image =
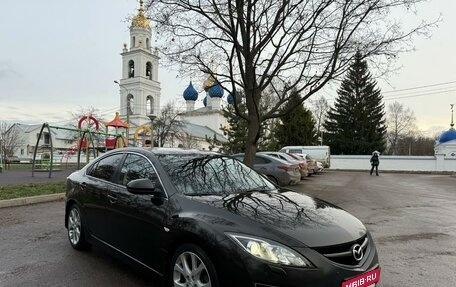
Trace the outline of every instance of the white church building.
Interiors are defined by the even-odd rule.
[[[450,129],[442,133],[438,140],[437,141],[435,147],[435,156],[439,155],[445,159],[451,159],[455,161],[456,161],[456,131],[454,127],[454,115],[453,106],[455,105],[451,105],[451,120]]]
[[[152,31],[150,25],[150,20],[145,16],[141,0],[141,5],[136,16],[132,20],[130,28],[130,47],[125,43],[121,54],[122,58],[122,77],[118,83],[120,88],[120,115],[130,127],[130,134],[137,127],[144,125],[150,125],[152,120],[158,116],[160,104],[160,83],[158,80],[158,70],[159,60],[158,51],[151,46]]]
[[[161,90],[158,75],[159,58],[157,49],[151,46],[152,33],[149,20],[146,16],[141,2],[136,16],[132,18],[130,29],[130,45],[124,44],[122,52],[122,77],[118,83],[120,90],[120,116],[129,127],[129,138],[133,137],[136,129],[142,126],[152,126],[156,118],[160,116],[160,104]],[[205,138],[215,138],[222,142],[227,142],[226,138],[221,133],[220,127],[227,127],[227,122],[221,110],[221,99],[223,95],[223,88],[211,77],[203,83],[208,97],[205,107],[195,110],[195,102],[198,97],[198,92],[193,88],[192,83],[184,90],[183,96],[187,104],[187,112],[179,114],[183,123],[182,131],[187,135],[186,140],[180,140],[176,137],[166,146],[179,147],[190,147],[204,150],[209,149],[210,145]]]

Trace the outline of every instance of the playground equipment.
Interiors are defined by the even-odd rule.
[[[153,132],[150,126],[144,125],[143,125],[136,128],[134,136],[135,146],[139,146],[144,147],[152,146],[152,140]]]
[[[108,127],[114,127],[115,129],[115,136],[113,137],[111,136],[107,136],[105,140],[105,147],[108,149],[112,149],[120,147],[128,146],[128,139],[126,144],[124,137],[118,135],[118,128],[122,128],[126,129],[126,135],[128,136],[129,125],[125,123],[121,120],[118,112],[116,112],[115,117],[114,119],[109,122],[105,123],[106,129],[106,134],[108,135]]]
[[[100,147],[99,137],[103,137],[105,139],[104,150],[112,149],[124,146],[127,146],[123,137],[117,133],[117,129],[120,127],[128,128],[128,126],[120,120],[117,112],[116,115],[116,119],[106,124],[117,128],[115,134],[109,134],[106,126],[106,132],[99,132],[99,121],[92,116],[85,116],[79,119],[77,128],[69,128],[49,125],[48,123],[43,123],[33,152],[32,169],[32,178],[37,166],[37,162],[36,158],[39,147],[40,148],[49,150],[49,156],[41,160],[40,164],[41,170],[49,171],[49,178],[51,178],[54,165],[54,148],[51,133],[51,129],[56,129],[65,130],[78,133],[78,137],[77,144],[70,147],[62,158],[66,157],[67,159],[77,152],[77,168],[80,169],[80,159],[82,150],[86,150],[86,163],[89,162],[91,150],[93,153],[93,158],[97,157]],[[44,146],[39,145],[42,138],[43,132],[46,129],[49,135],[49,144]],[[97,147],[95,147],[95,139],[97,139]],[[86,127],[82,127],[84,123]]]

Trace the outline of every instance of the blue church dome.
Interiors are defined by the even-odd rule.
[[[207,95],[203,100],[203,104],[206,108],[207,104]]]
[[[228,97],[227,95],[227,100],[228,104],[232,105],[234,102],[234,98],[232,93],[229,93]]]
[[[214,84],[208,91],[208,95],[212,98],[221,98],[223,95],[224,91],[221,85],[219,84]]]
[[[197,100],[198,96],[198,93],[194,87],[193,86],[191,81],[188,87],[187,87],[183,93],[183,96],[186,101],[193,101]]]
[[[449,141],[456,140],[456,130],[453,128],[451,128],[451,129],[442,133],[439,139],[439,143],[444,143]]]

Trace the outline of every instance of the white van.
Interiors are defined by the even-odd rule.
[[[291,153],[302,154],[307,154],[309,155],[317,161],[321,162],[325,168],[329,168],[330,166],[330,147],[328,146],[286,146],[282,148],[279,152]]]

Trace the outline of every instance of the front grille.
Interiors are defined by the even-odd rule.
[[[369,249],[369,239],[366,235],[355,241],[338,245],[312,248],[324,256],[328,259],[339,264],[354,266],[359,265],[367,257]],[[363,253],[361,260],[356,260],[354,254],[353,247],[359,244]]]

